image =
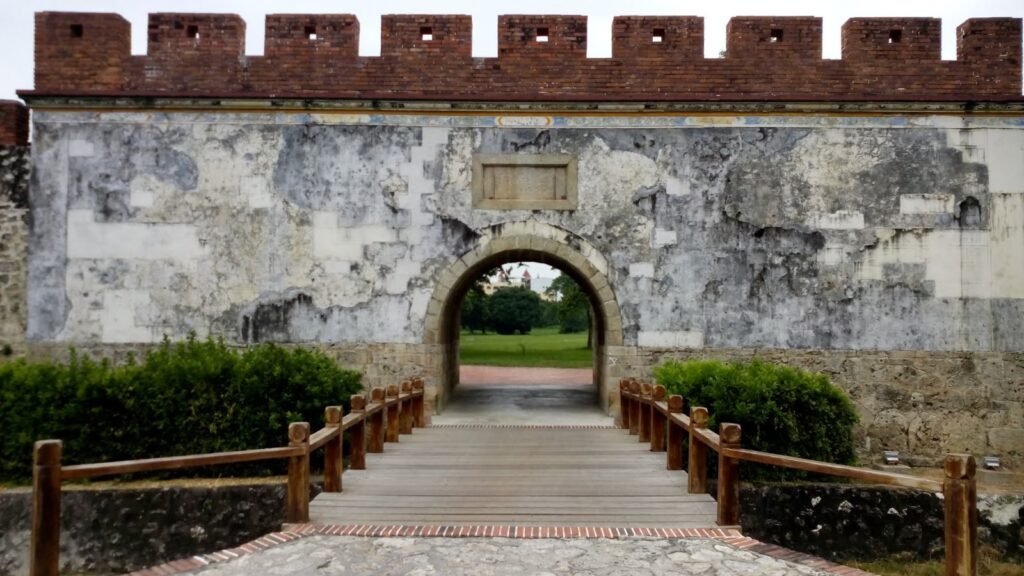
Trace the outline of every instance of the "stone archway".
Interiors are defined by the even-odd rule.
[[[434,400],[437,411],[443,410],[458,379],[459,314],[463,298],[473,282],[482,274],[494,266],[512,261],[537,261],[557,267],[576,281],[589,298],[594,314],[594,381],[602,409],[607,411],[618,402],[609,396],[618,392],[608,381],[607,350],[609,346],[621,347],[623,343],[622,318],[615,294],[607,280],[608,261],[591,245],[576,234],[554,226],[528,221],[495,225],[482,231],[477,246],[459,257],[440,274],[427,309],[425,320],[424,343],[438,351],[442,359]]]

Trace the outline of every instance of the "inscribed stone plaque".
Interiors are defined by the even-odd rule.
[[[473,157],[473,203],[475,208],[490,209],[528,209],[574,210],[577,204],[577,176],[576,159],[569,155],[555,154],[527,155],[518,154],[480,154]]]

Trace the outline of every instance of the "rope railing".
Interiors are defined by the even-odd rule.
[[[172,470],[205,466],[288,459],[288,474],[285,516],[288,523],[309,522],[310,484],[310,455],[321,448],[325,451],[324,492],[342,492],[343,436],[346,431],[350,436],[349,469],[360,470],[366,469],[366,452],[383,453],[385,443],[398,442],[401,434],[412,434],[413,428],[425,426],[424,384],[422,378],[411,378],[398,385],[370,389],[369,402],[364,394],[350,397],[351,411],[347,416],[341,406],[328,406],[325,410],[325,426],[311,435],[309,422],[291,422],[288,427],[288,446],[250,450],[65,466],[61,464],[63,443],[59,440],[40,440],[34,446],[33,490],[30,563],[30,576],[59,576],[61,489],[63,481],[136,473]]]
[[[939,493],[943,495],[945,524],[945,575],[950,576],[977,576],[977,516],[976,463],[973,456],[965,454],[948,454],[944,461],[944,480],[940,481],[871,469],[824,462],[741,448],[742,432],[740,424],[720,422],[718,434],[707,429],[708,409],[694,405],[684,415],[684,399],[678,395],[667,395],[663,386],[626,378],[620,381],[621,426],[641,442],[650,444],[650,451],[667,451],[667,470],[683,469],[684,433],[688,438],[688,493],[707,493],[707,450],[711,449],[718,454],[717,523],[722,526],[738,526],[740,522],[740,461],[849,478],[862,481]]]

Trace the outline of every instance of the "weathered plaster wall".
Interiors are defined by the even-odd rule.
[[[438,352],[427,331],[437,278],[465,253],[499,239],[506,228],[564,231],[565,249],[581,250],[579,238],[595,252],[582,257],[600,261],[619,310],[623,346],[608,348],[609,381],[618,377],[615,366],[646,370],[659,348],[695,350],[694,354],[745,354],[757,348],[799,363],[819,350],[829,367],[842,358],[901,358],[899,351],[915,351],[914,369],[930,371],[931,358],[995,359],[1007,368],[1000,378],[960,381],[957,368],[942,369],[925,382],[882,371],[870,379],[847,363],[834,371],[860,403],[870,437],[881,443],[904,442],[935,452],[953,433],[912,433],[868,411],[902,410],[902,395],[920,394],[936,427],[961,397],[987,403],[969,446],[995,450],[1024,432],[1020,352],[1024,351],[1024,123],[1020,118],[923,116],[517,117],[253,113],[107,113],[42,111],[35,118],[28,336],[34,343],[131,344],[212,331],[238,343],[274,340],[352,348],[395,344],[411,357],[430,358]],[[578,159],[579,209],[572,211],[493,211],[472,208],[471,166],[474,153],[569,154]],[[422,371],[436,383],[440,362],[427,361]]]

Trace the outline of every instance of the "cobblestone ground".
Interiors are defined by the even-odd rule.
[[[692,539],[625,539],[525,540],[494,538],[453,539],[443,538],[384,538],[312,536],[221,564],[216,564],[188,574],[233,576],[250,575],[309,575],[494,576],[571,576],[737,575],[778,576],[827,574],[817,570],[735,548],[714,540]]]

